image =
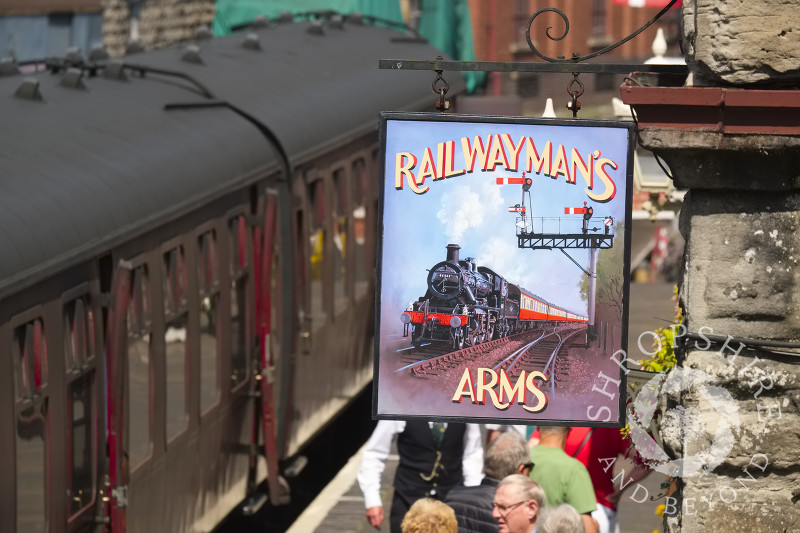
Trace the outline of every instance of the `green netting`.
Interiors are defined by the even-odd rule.
[[[441,50],[454,59],[464,61],[475,61],[472,28],[469,7],[466,0],[421,0],[421,8],[422,14],[419,27],[419,33],[424,37],[435,47]],[[466,81],[468,93],[471,93],[485,82],[486,72],[462,72]],[[426,59],[424,58],[408,58],[412,59]]]
[[[330,10],[345,14],[356,12],[389,20],[399,23],[403,23],[399,2],[382,0],[216,0],[216,15],[212,27],[214,34],[220,36],[229,34],[234,28],[250,23],[260,14],[270,19],[276,18],[284,12],[295,14],[313,11]]]
[[[344,14],[356,12],[398,23],[403,23],[399,0],[216,0],[216,15],[212,27],[213,33],[218,36],[229,35],[235,28],[250,24],[259,14],[273,20],[285,11],[294,14],[312,11],[331,10]],[[466,0],[421,0],[421,16],[419,33],[433,45],[454,59],[468,61],[475,61],[469,8]],[[485,81],[485,72],[464,72],[468,92],[472,92]],[[399,59],[432,59],[434,58],[409,57]]]

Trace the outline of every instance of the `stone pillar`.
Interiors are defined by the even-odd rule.
[[[676,493],[667,501],[665,532],[771,532],[800,531],[800,228],[800,75],[800,41],[796,21],[800,20],[800,4],[795,0],[684,0],[683,16],[687,56],[694,87],[666,87],[662,79],[649,87],[623,87],[623,99],[639,114],[640,142],[668,162],[677,188],[689,188],[681,215],[681,231],[687,243],[679,295],[685,311],[688,344],[678,364],[707,378],[716,395],[710,399],[700,377],[668,390],[662,397],[662,412],[679,413],[661,426],[665,449],[672,457],[698,457],[707,470],[681,476]],[[758,339],[745,347],[727,336]],[[719,432],[723,419],[733,427],[731,433]]]

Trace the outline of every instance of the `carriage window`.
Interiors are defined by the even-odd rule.
[[[277,362],[273,359],[279,358],[281,353],[280,339],[282,338],[281,332],[282,310],[282,299],[280,277],[280,266],[279,247],[275,246],[272,262],[271,272],[270,311],[270,337],[271,345],[270,352],[272,359],[269,364],[273,365]]]
[[[16,424],[16,462],[17,497],[16,516],[17,532],[29,531],[44,532],[46,528],[46,479],[48,419],[48,399],[46,393],[42,388],[45,382],[47,364],[46,347],[43,324],[40,318],[14,329],[14,354],[17,401]]]
[[[186,394],[186,377],[188,365],[187,336],[188,312],[187,296],[188,286],[184,247],[178,246],[163,254],[164,270],[164,304],[165,326],[164,339],[165,345],[166,381],[166,437],[168,442],[187,427],[188,421]]]
[[[248,274],[249,258],[247,251],[248,238],[248,231],[245,216],[236,216],[229,221],[229,241],[231,245],[230,263],[231,281],[231,373],[232,386],[235,386],[247,380],[247,339],[248,295],[249,278]]]
[[[349,203],[349,198],[346,175],[344,169],[337,169],[333,175],[334,193],[335,197],[334,202],[335,212],[336,216],[346,216],[347,210]]]
[[[303,312],[307,310],[307,297],[306,275],[307,261],[305,241],[305,226],[304,211],[298,210],[295,215],[295,238],[298,240],[294,243],[295,257],[295,262],[297,266],[297,278],[302,281],[297,284],[296,300],[299,304]]]
[[[335,248],[333,255],[334,270],[333,274],[334,288],[334,311],[337,315],[346,309],[348,303],[346,277],[346,254],[348,243],[348,208],[349,204],[348,197],[348,189],[346,185],[346,178],[344,169],[339,169],[333,174],[336,213],[334,217],[333,240]]]
[[[68,371],[78,372],[95,356],[95,340],[94,319],[88,296],[84,296],[67,303],[65,307],[64,350],[66,367]]]
[[[69,429],[68,474],[70,478],[68,486],[68,503],[70,516],[74,515],[93,501],[95,492],[94,451],[95,425],[96,414],[94,408],[94,370],[90,371],[68,384],[68,407],[70,424]]]
[[[249,264],[248,249],[248,233],[246,220],[244,216],[238,216],[230,220],[231,239],[232,251],[231,257],[232,259],[232,267],[234,272],[246,270]]]
[[[31,397],[33,357],[33,331],[31,326],[29,333],[29,325],[16,329],[15,334],[14,350],[15,356],[13,357],[14,367],[14,374],[15,396],[18,399],[26,399]]]
[[[368,181],[366,163],[363,158],[358,158],[353,162],[351,176],[351,186],[353,206],[364,205],[368,200]]]
[[[128,378],[127,397],[128,416],[126,418],[128,442],[127,452],[132,470],[142,463],[151,453],[151,409],[150,405],[152,388],[150,348],[151,332],[151,318],[148,270],[144,264],[133,270],[131,276],[131,293],[127,316],[128,334],[128,346],[127,369]]]
[[[185,265],[185,255],[183,245],[170,250],[163,255],[166,276],[164,278],[165,311],[171,314],[178,312],[186,307],[188,281]]]
[[[21,399],[26,399],[47,383],[47,371],[48,367],[47,352],[43,324],[40,318],[16,329],[15,336],[16,355],[14,359],[15,370],[14,375],[16,398]]]
[[[324,191],[323,188],[322,180],[315,180],[309,184],[309,202],[311,207],[312,221],[312,228],[320,228],[324,225],[325,207]]]
[[[323,283],[324,253],[324,246],[325,236],[324,227],[325,205],[323,185],[322,180],[316,180],[308,185],[308,196],[311,209],[311,226],[309,236],[310,284],[310,312],[312,324],[312,331],[316,332],[326,323]]]
[[[354,294],[357,299],[365,295],[367,291],[368,283],[372,267],[367,261],[365,248],[366,226],[366,211],[368,200],[368,188],[366,162],[361,158],[353,162],[351,175],[353,214],[354,270]]]
[[[379,157],[380,153],[379,149],[373,149],[371,156],[371,166],[373,175],[378,175],[380,171],[380,159]],[[377,188],[373,188],[371,191],[376,202],[378,197],[378,192]]]
[[[198,278],[201,291],[211,292],[218,288],[218,261],[216,247],[216,235],[214,231],[209,231],[198,236],[198,247],[199,251],[198,256]]]
[[[376,241],[373,237],[365,246],[366,254],[367,275],[370,282],[374,280],[374,269],[376,261]],[[379,152],[377,149],[372,152],[370,168],[368,175],[368,183],[375,183],[375,178],[379,177],[379,173],[381,168],[379,157]],[[378,213],[378,202],[379,186],[371,186],[369,189],[369,194],[372,199],[369,209],[369,213]],[[371,227],[367,228],[367,232],[375,232],[373,220]]]
[[[67,446],[68,504],[69,516],[75,515],[93,501],[95,490],[95,456],[96,414],[93,401],[95,393],[94,376],[95,337],[93,315],[87,294],[67,303],[64,309],[65,320],[64,339],[67,376],[67,405],[69,422]]]
[[[218,272],[218,260],[216,248],[216,235],[214,231],[202,233],[198,238],[198,282],[200,309],[199,319],[200,325],[199,365],[200,375],[200,408],[202,413],[215,404],[219,396],[219,384],[218,371],[219,361],[218,328],[219,302],[220,298]]]

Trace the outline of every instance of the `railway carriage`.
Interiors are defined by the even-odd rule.
[[[549,304],[543,299],[521,288],[520,291],[520,297],[521,301],[520,306],[519,321],[548,321],[548,310]]]
[[[566,310],[553,304],[549,304],[548,320],[555,322],[562,322],[566,321],[567,314]]]
[[[111,61],[49,60],[49,69],[30,75],[14,73],[13,63],[4,63],[0,83],[3,102],[0,213],[0,409],[0,459],[8,468],[0,480],[0,531],[9,533],[208,532],[266,477],[274,504],[285,498],[278,461],[292,457],[371,380],[378,160],[378,111],[431,109],[430,75],[379,71],[377,58],[440,55],[427,44],[403,42],[398,31],[370,26],[355,16],[348,21],[283,23],[224,38],[199,41],[196,48],[172,48]],[[450,94],[463,90],[463,82],[453,75]]]

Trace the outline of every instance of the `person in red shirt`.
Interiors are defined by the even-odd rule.
[[[635,452],[631,449],[629,439],[623,436],[618,428],[603,428],[571,427],[565,445],[565,453],[579,460],[588,470],[595,492],[597,508],[591,515],[598,522],[600,533],[620,533],[616,517],[617,505],[621,492],[627,487],[645,477],[649,472],[646,468],[635,464],[632,459],[625,461],[626,465],[615,479],[614,470],[615,463],[620,456],[625,457]],[[539,434],[537,429],[531,436],[531,443],[538,442]]]

